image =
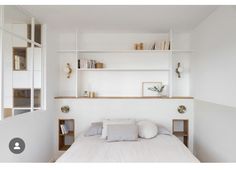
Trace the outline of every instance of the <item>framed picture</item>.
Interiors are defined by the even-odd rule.
[[[160,88],[161,88],[163,84],[161,83],[163,82],[142,82],[142,96],[144,97],[148,97],[157,96],[159,95],[158,92],[153,90],[153,88],[157,87]]]

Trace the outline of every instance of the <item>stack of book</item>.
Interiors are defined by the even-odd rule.
[[[170,50],[170,41],[169,40],[165,40],[161,42],[160,45],[160,50]]]
[[[24,69],[25,65],[24,66],[25,60],[25,58],[21,56],[15,55],[14,58],[14,70],[19,70]]]
[[[96,65],[95,67],[96,63],[96,60],[91,60],[83,59],[79,59],[78,62],[78,67],[79,69],[88,68],[96,68]]]
[[[65,124],[61,124],[60,126],[62,134],[68,134],[69,132],[68,126]]]

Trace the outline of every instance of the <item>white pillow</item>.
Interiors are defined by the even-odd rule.
[[[108,125],[117,124],[134,124],[136,123],[135,120],[131,119],[104,119],[103,122],[102,136],[101,137],[102,139],[106,139],[108,135],[107,132],[107,127]]]
[[[155,137],[158,133],[158,126],[153,122],[147,120],[143,120],[138,122],[137,123],[139,131],[139,137],[147,139]]]

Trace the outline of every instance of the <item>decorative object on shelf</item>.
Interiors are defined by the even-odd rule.
[[[144,48],[144,47],[143,43],[140,43],[139,46],[139,50],[143,50]]]
[[[104,64],[99,62],[95,64],[95,68],[102,69],[100,68],[104,68]]]
[[[91,98],[95,98],[95,92],[90,91],[89,94],[90,99]]]
[[[84,97],[89,97],[89,95],[88,91],[84,91],[83,96]]]
[[[181,78],[181,73],[183,72],[183,68],[181,67],[180,62],[178,62],[176,70],[177,75],[178,73],[178,78]]]
[[[61,109],[62,113],[68,113],[70,111],[70,107],[68,106],[62,106]]]
[[[71,78],[70,77],[72,73],[72,69],[69,63],[67,63],[65,68],[64,69],[65,73],[67,74],[67,78]]]
[[[136,51],[137,50],[143,50],[144,48],[144,44],[142,43],[135,43],[134,47]]]
[[[178,112],[182,114],[186,112],[187,108],[186,110],[186,106],[182,105],[180,105],[180,107],[179,105],[177,109],[178,111]]]
[[[162,85],[162,82],[143,82],[142,85],[142,96],[150,97],[153,96],[151,97],[156,96],[163,96],[163,94],[162,94],[165,87],[165,85]]]
[[[155,42],[152,46],[151,50],[155,50],[156,48],[156,44]]]

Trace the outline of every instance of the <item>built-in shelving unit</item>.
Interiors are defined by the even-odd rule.
[[[69,99],[73,98],[78,99],[83,99],[83,91],[93,91],[97,94],[96,99],[110,98],[136,98],[145,99],[150,97],[142,97],[141,88],[142,82],[161,82],[166,85],[166,94],[168,99],[175,98],[176,95],[185,98],[191,98],[187,92],[181,93],[183,92],[176,93],[177,90],[182,89],[176,84],[184,84],[175,78],[175,71],[177,63],[176,63],[180,56],[191,55],[192,51],[184,46],[174,45],[175,41],[172,30],[168,32],[157,34],[144,38],[146,43],[156,41],[169,41],[170,45],[169,50],[159,50],[161,49],[150,50],[150,45],[142,50],[136,50],[132,47],[138,38],[133,36],[124,38],[117,37],[113,39],[110,37],[90,38],[92,37],[84,38],[85,42],[83,42],[83,38],[79,38],[78,32],[75,33],[75,38],[70,41],[76,43],[70,47],[68,45],[65,41],[60,41],[66,45],[61,45],[62,49],[57,51],[61,61],[61,70],[63,70],[66,63],[70,64],[72,68],[72,74],[70,79],[63,77],[64,72],[61,71],[61,84],[58,96],[65,96],[63,97],[54,97],[57,99]],[[103,64],[104,68],[90,68],[78,66],[78,60],[90,60],[97,61]],[[108,88],[117,88],[117,91],[122,91],[123,93],[118,96],[118,93]],[[113,44],[118,44],[116,49]],[[139,41],[143,41],[141,37]]]

